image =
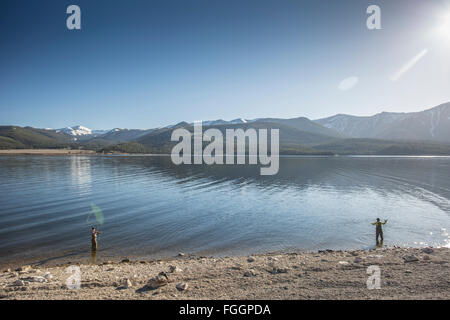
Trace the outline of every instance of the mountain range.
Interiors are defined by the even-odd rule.
[[[382,112],[373,116],[365,117],[340,114],[331,117],[315,120],[302,117],[288,119],[270,118],[222,120],[203,121],[204,130],[211,126],[224,132],[228,128],[263,128],[280,130],[280,153],[290,154],[411,154],[450,155],[450,103],[446,103],[421,112],[403,113]],[[172,130],[182,127],[193,132],[193,123],[181,122],[170,126],[145,130],[139,129],[92,130],[81,125],[59,129],[38,129],[30,127],[6,126],[0,127],[0,149],[25,148],[79,148],[90,149],[103,152],[152,153],[168,153],[175,143],[170,141]]]
[[[400,140],[415,140],[445,142],[450,142],[450,103],[446,103],[430,109],[421,112],[405,113],[395,113],[383,112],[370,117],[362,117],[340,114],[327,118],[316,120],[315,122],[327,128],[335,130],[348,137]]]

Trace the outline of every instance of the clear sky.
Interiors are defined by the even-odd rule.
[[[340,113],[370,115],[383,111],[420,111],[450,100],[450,0],[327,0],[141,0],[114,1],[90,0],[53,1],[33,0],[1,0],[0,5],[0,126],[9,124],[47,128],[57,128],[79,124],[95,129],[125,128],[150,128],[185,121],[244,118],[304,116],[315,119]],[[68,30],[66,26],[66,9],[71,3],[81,7],[81,30]],[[370,30],[366,27],[367,7],[373,4],[381,7],[381,30]]]

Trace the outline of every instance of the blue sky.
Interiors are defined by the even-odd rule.
[[[435,30],[450,20],[450,0],[413,0],[379,1],[349,0],[332,1],[316,0],[305,1],[297,0],[215,0],[45,1],[3,0],[0,4],[0,125],[14,125],[56,128],[79,124],[95,129],[124,128],[150,128],[185,121],[244,118],[305,116],[314,119],[340,113],[370,115],[383,111],[419,111],[450,100],[450,36]],[[371,3],[381,6],[382,30],[368,30],[366,26],[366,9]],[[66,27],[66,8],[72,4],[80,5],[82,30],[69,31]]]

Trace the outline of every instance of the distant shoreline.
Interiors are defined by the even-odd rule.
[[[0,155],[99,155],[97,156],[105,155],[109,156],[113,155],[134,156],[170,156],[170,154],[162,153],[136,153],[114,152],[107,152],[103,153],[92,150],[70,149],[0,149]],[[393,154],[380,155],[370,154],[332,154],[328,155],[322,154],[286,154],[280,153],[279,157],[379,157],[377,158],[388,157],[440,157],[445,158],[450,157],[450,155],[435,155],[431,154],[427,155],[417,154],[419,155]]]
[[[61,149],[7,149],[3,150],[0,150],[0,155],[66,155],[93,154],[97,154],[95,151],[91,150],[81,150]]]
[[[96,155],[100,156],[105,155],[131,155],[154,156],[170,156],[170,154],[156,154],[131,153],[113,152],[103,153],[92,150],[64,149],[3,149],[5,150],[0,149],[0,155]]]

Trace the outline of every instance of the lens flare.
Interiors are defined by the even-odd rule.
[[[95,217],[97,225],[103,225],[104,221],[104,216],[101,209],[97,206],[95,204],[91,204],[91,210],[92,210],[87,219],[88,224],[90,222],[90,218],[92,214],[93,213]]]

